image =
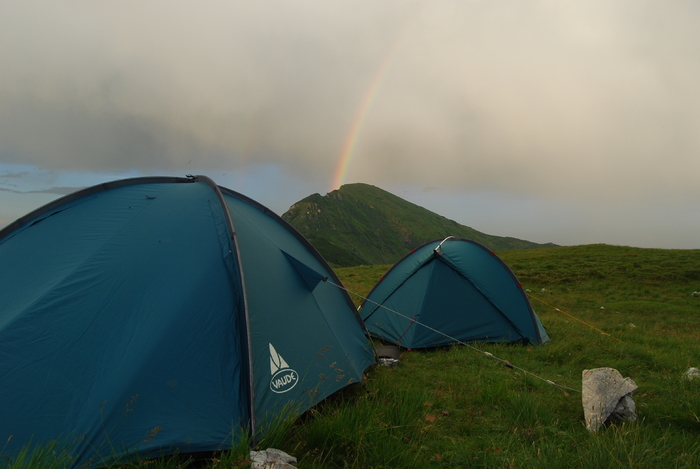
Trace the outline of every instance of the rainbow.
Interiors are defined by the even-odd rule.
[[[343,184],[355,152],[356,145],[379,90],[383,82],[405,32],[405,27],[403,32],[397,37],[384,60],[380,65],[378,70],[366,91],[361,101],[360,106],[343,146],[337,167],[334,173],[329,191],[339,188]]]
[[[360,134],[363,128],[376,97],[377,93],[386,74],[390,60],[386,60],[382,65],[363,97],[358,111],[341,151],[339,162],[332,179],[330,190],[338,189],[342,184],[345,178],[353,156],[354,156],[357,143]]]

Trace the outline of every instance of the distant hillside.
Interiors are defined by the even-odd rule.
[[[538,244],[510,237],[491,236],[455,222],[371,185],[357,183],[344,185],[324,196],[314,194],[294,204],[281,216],[310,241],[329,263],[339,267],[395,263],[413,248],[431,240],[452,236],[475,240],[496,251],[519,249],[528,249],[555,246],[551,244]]]

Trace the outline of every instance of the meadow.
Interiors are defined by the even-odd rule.
[[[513,468],[680,468],[700,466],[700,380],[688,380],[684,374],[689,367],[700,367],[700,298],[691,295],[700,289],[700,250],[655,250],[603,245],[590,245],[498,252],[519,278],[552,341],[544,345],[473,344],[476,348],[506,360],[529,373],[510,368],[470,347],[459,346],[427,351],[404,351],[397,367],[376,366],[367,371],[365,384],[347,388],[299,417],[280,420],[258,446],[278,448],[297,457],[299,469],[358,468],[445,468],[466,467]],[[639,388],[634,395],[639,420],[590,433],[585,427],[580,391],[582,370],[608,366],[633,379]],[[362,266],[335,269],[357,305],[390,266]],[[246,441],[204,463],[207,468],[248,467]],[[153,461],[143,461],[118,467],[199,467],[187,458],[170,458]],[[10,462],[9,468],[62,467],[46,453],[33,463],[27,455]]]

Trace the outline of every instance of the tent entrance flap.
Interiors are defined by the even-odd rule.
[[[284,251],[281,251],[302,279],[309,289],[312,292],[321,281],[325,281],[327,277],[317,272],[288,253]]]

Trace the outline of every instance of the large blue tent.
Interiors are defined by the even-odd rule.
[[[244,432],[258,434],[283,411],[302,412],[349,383],[358,382],[374,358],[360,319],[348,295],[325,280],[340,281],[313,247],[282,219],[251,199],[215,184],[207,177],[181,178],[139,178],[122,180],[87,188],[42,207],[0,231],[0,441],[9,441],[2,451],[9,456],[23,446],[57,440],[69,444],[74,466],[98,465],[135,453],[144,456],[225,449]]]
[[[511,269],[493,252],[475,241],[450,237],[443,240],[434,240],[414,249],[392,267],[374,287],[359,309],[368,332],[373,336],[407,348],[420,348],[441,346],[461,342],[525,342],[540,344],[550,340]]]

